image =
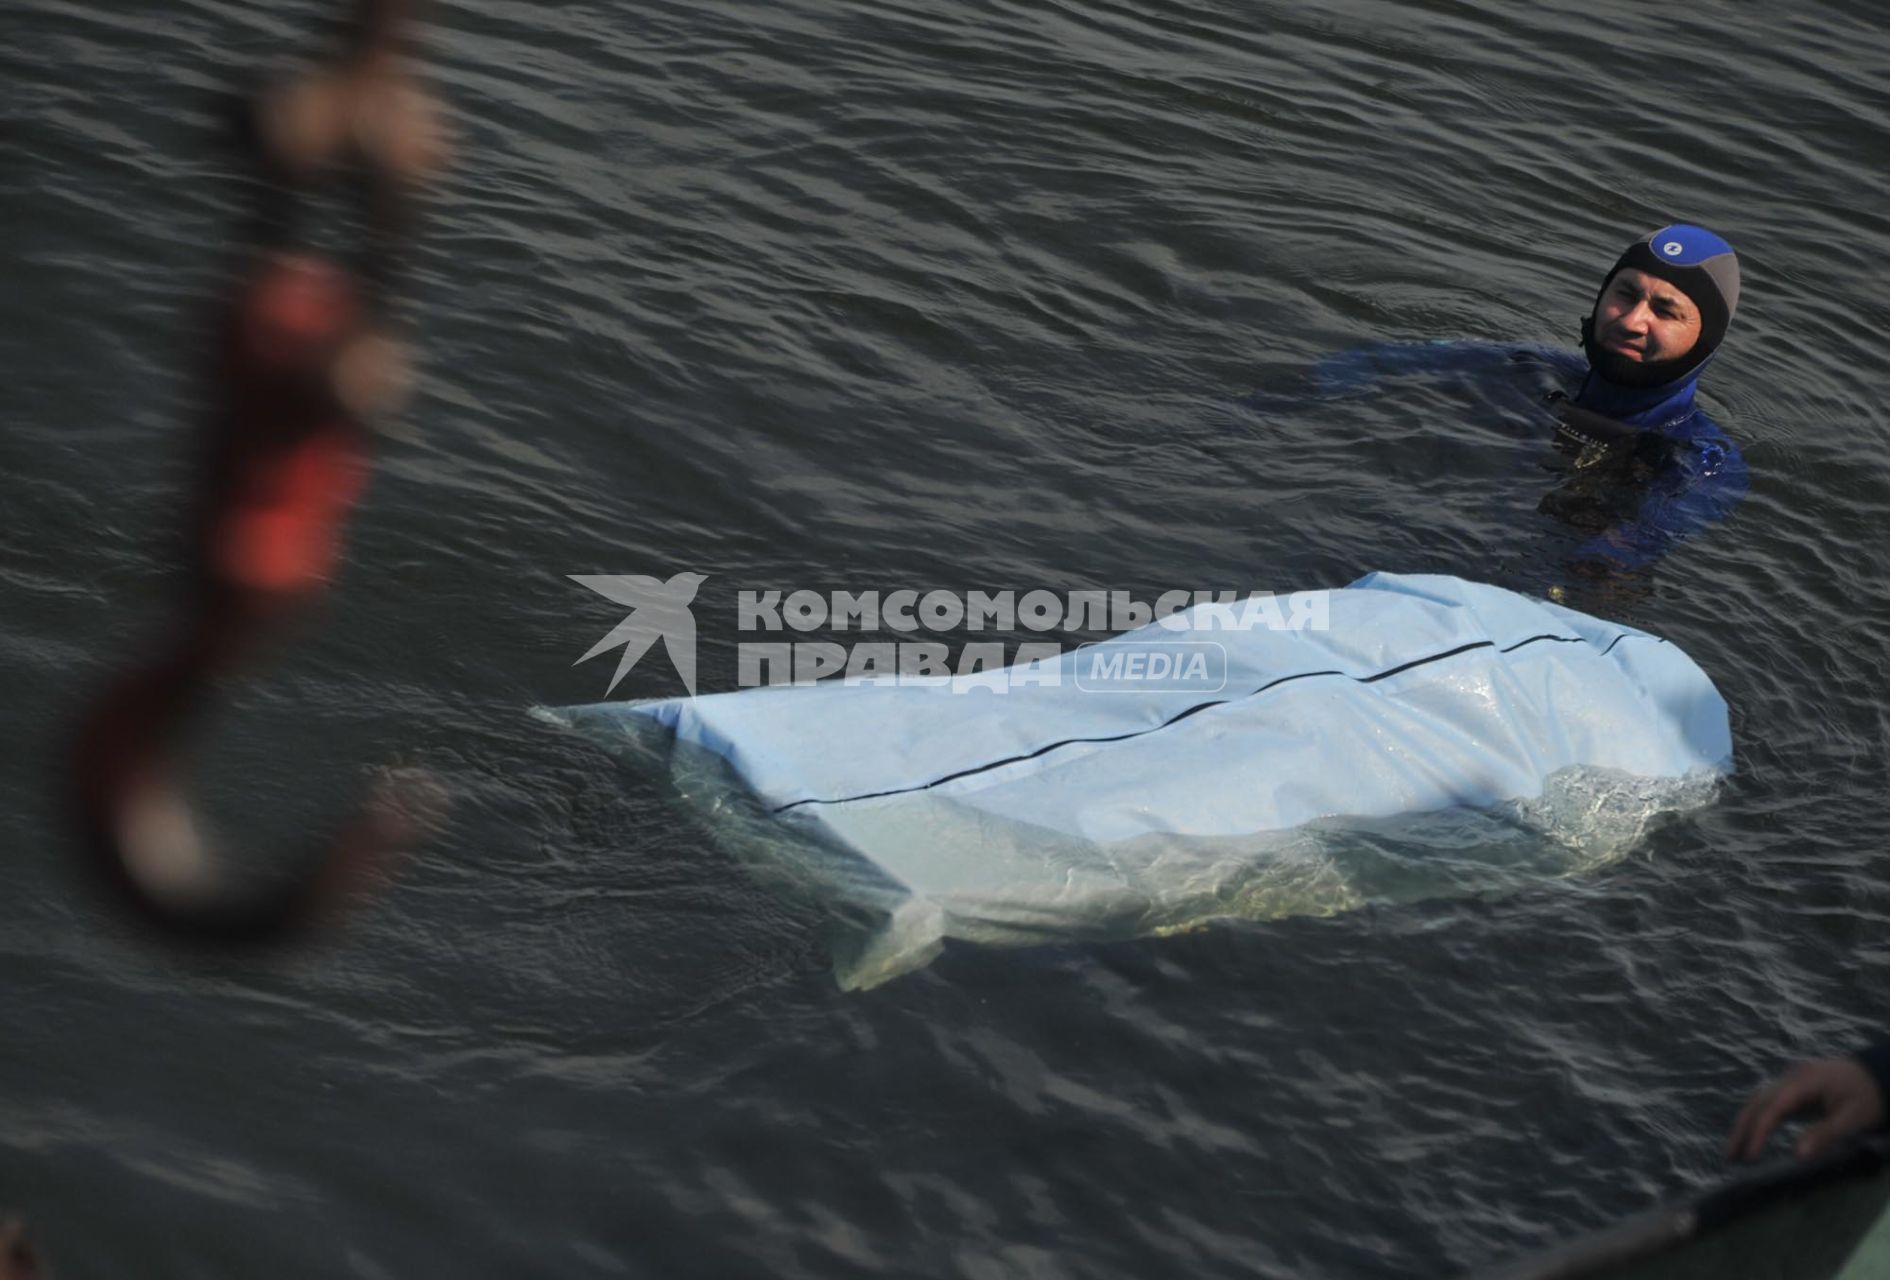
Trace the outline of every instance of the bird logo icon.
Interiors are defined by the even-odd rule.
[[[659,639],[690,696],[696,694],[696,627],[689,608],[698,588],[708,575],[683,571],[663,581],[649,575],[568,575],[572,580],[632,611],[573,665],[579,664],[620,645],[624,649],[606,695],[612,692],[633,666]]]

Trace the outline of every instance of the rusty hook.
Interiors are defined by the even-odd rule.
[[[395,854],[432,825],[444,795],[427,779],[385,782],[299,876],[262,889],[236,889],[219,868],[185,795],[176,761],[181,740],[213,685],[290,628],[324,592],[339,554],[343,524],[367,477],[371,420],[390,409],[406,388],[406,357],[381,320],[371,282],[385,281],[309,250],[260,251],[236,290],[220,328],[205,476],[188,555],[190,590],[182,633],[165,658],[115,684],[80,732],[74,771],[79,822],[86,846],[120,896],[148,920],[172,932],[217,941],[267,941],[314,921],[378,878]],[[363,0],[341,57],[263,99],[252,140],[268,173],[302,191],[349,163],[370,176],[372,190],[409,192],[437,168],[444,154],[432,102],[398,62],[397,33],[407,6],[399,0]],[[368,222],[384,240],[394,234],[387,202],[371,195]]]

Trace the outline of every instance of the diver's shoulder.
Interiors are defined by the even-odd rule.
[[[1492,363],[1548,369],[1558,373],[1573,374],[1586,373],[1587,367],[1586,358],[1577,350],[1539,342],[1519,341],[1500,342],[1476,339],[1439,340],[1431,345],[1454,352],[1464,359],[1488,361]]]
[[[1587,373],[1586,358],[1577,350],[1540,343],[1509,343],[1505,344],[1490,344],[1493,350],[1501,351],[1511,361],[1518,364],[1546,366],[1564,373]]]

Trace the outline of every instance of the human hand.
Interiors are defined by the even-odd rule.
[[[49,1274],[27,1235],[25,1225],[17,1219],[0,1220],[0,1280],[49,1280]]]
[[[1841,1138],[1880,1126],[1886,1117],[1885,1101],[1873,1077],[1856,1058],[1847,1057],[1800,1064],[1752,1095],[1736,1119],[1727,1146],[1727,1159],[1736,1161],[1756,1159],[1779,1124],[1794,1114],[1814,1108],[1823,1111],[1823,1120],[1799,1135],[1794,1150],[1799,1159],[1811,1158]]]

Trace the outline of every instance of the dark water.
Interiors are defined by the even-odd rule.
[[[7,886],[0,900],[0,1201],[31,1216],[65,1276],[1390,1276],[1447,1274],[1709,1182],[1738,1095],[1791,1057],[1843,1048],[1890,1020],[1890,803],[1886,803],[1882,576],[1890,430],[1878,394],[1890,238],[1890,39],[1864,2],[1777,13],[1712,2],[1679,14],[1608,2],[1562,18],[1499,4],[1009,3],[439,4],[435,63],[459,130],[462,160],[415,268],[428,368],[411,441],[389,444],[324,627],[266,679],[237,688],[205,763],[208,802],[251,844],[322,823],[369,761],[421,761],[457,791],[455,819],[397,888],[322,949],[266,962],[174,956],[129,933],[76,878],[54,804],[60,734],[90,691],[158,634],[184,481],[193,345],[245,191],[211,141],[211,93],[306,40],[311,6],[26,2],[0,14],[0,179],[8,268],[0,300],[0,577]],[[1732,703],[1740,770],[1716,805],[1665,826],[1612,869],[1511,895],[1033,952],[952,951],[928,970],[859,996],[835,991],[810,913],[764,894],[653,788],[523,710],[602,697],[609,659],[571,665],[619,616],[565,574],[702,572],[703,687],[734,684],[734,587],[1066,589],[1338,585],[1371,568],[1481,573],[1514,557],[1536,495],[1446,436],[1471,415],[1448,386],[1243,418],[1228,403],[1336,349],[1379,338],[1568,339],[1603,267],[1633,234],[1678,217],[1707,223],[1740,247],[1747,291],[1707,401],[1748,450],[1755,490],[1733,519],[1674,554],[1632,619],[1686,647]],[[676,692],[669,666],[650,660],[617,693]]]

